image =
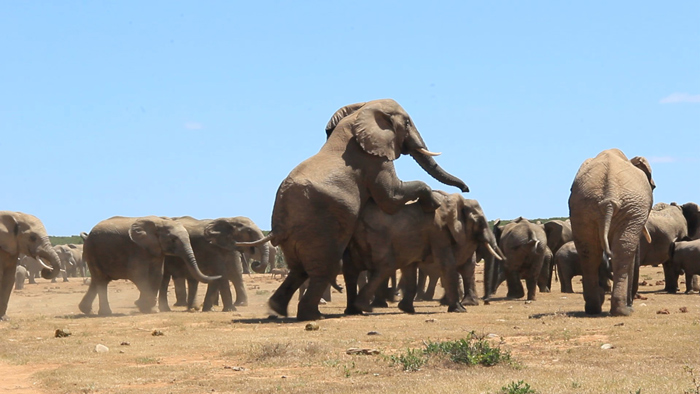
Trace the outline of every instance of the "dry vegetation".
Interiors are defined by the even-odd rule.
[[[658,294],[662,286],[655,283],[663,278],[660,268],[642,267],[641,279],[653,285],[640,287],[645,299],[637,300],[632,317],[585,317],[580,282],[575,278],[576,294],[560,294],[557,283],[552,293],[538,295],[538,300],[531,303],[498,299],[490,304],[467,308],[467,314],[449,314],[435,302],[416,302],[416,315],[402,314],[394,307],[366,316],[343,317],[344,296],[334,293],[334,300],[320,309],[330,317],[318,322],[319,330],[305,331],[306,324],[289,319],[268,320],[264,303],[281,281],[261,274],[246,279],[252,304],[233,313],[176,311],[167,313],[139,314],[133,304],[138,292],[130,282],[120,281],[110,284],[110,300],[115,317],[85,317],[76,310],[86,286],[79,281],[52,284],[44,281],[13,293],[8,313],[12,320],[0,324],[0,393],[102,393],[307,392],[500,393],[507,385],[511,392],[570,393],[698,393],[700,381],[700,296]],[[425,349],[424,343],[464,339],[472,331],[485,337],[492,345],[510,353],[512,362],[489,367],[459,365],[442,358],[432,358],[416,372],[404,372],[401,363],[391,362],[412,349]],[[378,349],[378,355],[348,355],[348,348]],[[68,329],[73,335],[57,339],[54,334],[57,329]],[[98,343],[109,347],[107,354],[93,351]],[[529,385],[530,391],[512,389]],[[611,344],[613,349],[601,349],[602,344]],[[505,295],[504,285],[497,294]],[[153,335],[157,329],[164,335]]]

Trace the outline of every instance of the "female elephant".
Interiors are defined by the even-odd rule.
[[[498,275],[487,276],[487,272],[492,272],[490,267],[485,268],[485,284],[487,288],[485,299],[495,292],[503,281],[507,282],[508,289],[507,298],[521,298],[525,295],[521,280],[525,278],[527,289],[527,300],[536,300],[536,287],[540,285],[540,291],[548,292],[547,281],[549,277],[549,267],[551,263],[552,255],[547,245],[547,238],[543,227],[520,217],[504,226],[499,226],[500,220],[496,220],[493,231],[505,258],[502,265],[503,270],[498,269]]]
[[[340,271],[340,262],[362,210],[371,198],[381,210],[390,213],[398,211],[406,202],[418,199],[419,205],[426,210],[433,210],[438,206],[428,185],[421,181],[402,182],[396,175],[393,163],[401,154],[410,154],[424,170],[440,182],[468,191],[466,185],[460,180],[441,169],[434,160],[408,114],[393,100],[387,99],[349,105],[336,111],[326,126],[327,140],[318,153],[297,166],[282,183],[278,189],[272,215],[272,231],[261,243],[270,240],[275,246],[280,245],[290,271],[285,280],[270,298],[269,305],[274,313],[286,316],[288,304],[293,294],[306,279],[310,278],[309,287],[299,303],[297,315],[298,320],[320,319],[318,303],[329,282]],[[240,246],[253,246],[257,243]]]
[[[649,243],[651,240],[644,226],[647,221],[653,200],[652,191],[655,186],[653,181],[649,164],[643,157],[636,157],[630,160],[618,149],[611,149],[602,152],[597,156],[584,162],[576,175],[572,186],[569,201],[570,216],[575,245],[580,257],[583,273],[583,286],[586,314],[601,314],[604,297],[604,290],[599,279],[599,271],[602,256],[609,260],[613,275],[613,282],[611,302],[611,314],[615,316],[630,314],[632,310],[633,294],[633,283],[638,266],[635,268],[635,256],[638,252],[641,234],[645,233]]]
[[[51,269],[46,268],[41,271],[42,278],[54,279],[60,272],[60,260],[51,244],[46,230],[42,222],[35,216],[19,212],[5,211],[0,211],[0,320],[8,320],[6,313],[10,296],[15,283],[16,268],[20,254],[24,254],[36,258],[43,258],[50,263]]]
[[[85,277],[86,275],[86,265],[83,259],[83,244],[66,244],[64,245],[57,245],[55,248],[65,266],[67,278],[76,276]]]
[[[693,288],[693,275],[700,275],[700,240],[685,240],[671,243],[669,250],[670,263],[672,268],[678,276],[683,271],[685,272],[686,280],[686,289],[685,294],[690,293]]]
[[[240,254],[237,249],[237,241],[255,241],[264,237],[263,233],[253,221],[246,217],[240,217],[198,220],[187,216],[173,219],[187,230],[194,255],[199,264],[201,271],[207,275],[217,275],[221,278],[209,283],[203,307],[203,311],[210,311],[214,301],[221,294],[223,307],[222,311],[235,311],[235,305],[248,305],[248,300],[244,282]],[[198,286],[198,280],[193,276],[188,268],[187,261],[177,256],[165,256],[165,272],[161,283],[159,295],[159,310],[164,311],[170,310],[167,299],[167,288],[171,277],[176,278],[186,278],[188,283],[187,305],[189,309],[193,308]],[[267,242],[261,246],[261,265],[267,266],[269,259],[269,250]],[[229,282],[233,282],[236,293],[236,300],[234,304]]]
[[[88,289],[79,305],[79,309],[86,314],[91,313],[93,300],[99,293],[99,315],[111,315],[107,294],[107,286],[110,281],[118,279],[128,279],[135,283],[140,292],[140,298],[135,302],[142,313],[149,313],[156,304],[156,296],[162,280],[164,260],[164,256],[178,256],[186,261],[188,269],[196,279],[207,283],[220,278],[205,276],[199,269],[189,238],[188,232],[182,224],[167,218],[149,216],[140,218],[120,217],[112,217],[97,224],[86,237],[84,247],[84,256],[91,274],[91,281]]]
[[[461,312],[465,310],[458,297],[458,271],[466,278],[472,265],[472,258],[478,246],[482,245],[494,255],[503,258],[478,201],[465,199],[459,194],[448,194],[433,190],[434,199],[441,204],[435,212],[426,212],[417,204],[409,204],[391,216],[370,201],[363,211],[350,244],[343,265],[343,272],[347,290],[347,303],[346,314],[359,314],[365,311],[371,311],[370,299],[382,283],[397,269],[401,269],[406,286],[399,308],[406,313],[414,313],[413,301],[416,293],[416,269],[419,262],[441,266],[442,272],[442,282],[445,289],[448,312]],[[357,277],[362,270],[369,270],[368,282],[357,295]]]
[[[565,244],[573,240],[573,235],[571,229],[571,224],[569,219],[564,221],[560,220],[552,220],[545,223],[543,225],[547,239],[547,245],[554,257],[558,250]],[[552,287],[552,279],[555,266],[554,260],[553,259],[548,270],[547,286],[550,290]]]

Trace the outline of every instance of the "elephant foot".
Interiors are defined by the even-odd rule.
[[[5,315],[1,315],[3,316],[0,316],[0,321],[8,321],[10,320],[9,316]]]
[[[229,305],[231,306],[225,306],[222,310],[222,312],[228,312],[237,311],[237,308],[233,305]]]
[[[507,293],[506,298],[515,299],[519,299],[524,297],[525,295],[522,293],[509,293],[511,292]]]
[[[272,298],[270,298],[268,302],[268,305],[272,311],[274,313],[279,316],[287,317],[288,316],[287,311],[287,305],[282,305]]]
[[[160,304],[159,306],[159,311],[162,312],[170,312],[171,310],[171,308],[169,306],[165,305],[161,306]]]
[[[383,300],[377,300],[375,299],[371,304],[372,307],[383,308],[387,308],[389,307],[387,302]]]
[[[187,306],[187,302],[180,301],[176,301],[174,304],[174,306],[179,306],[177,307],[183,306]]]
[[[91,314],[92,310],[92,309],[91,305],[86,305],[82,303],[80,304],[79,305],[79,309],[82,313],[87,315]]]
[[[586,303],[585,308],[585,313],[591,315],[598,315],[602,313],[602,309],[601,305],[596,304],[594,305]]]
[[[413,314],[415,313],[415,309],[412,303],[408,302],[404,302],[404,300],[403,300],[398,304],[398,308],[402,311],[406,313]]]
[[[67,279],[63,279],[64,284],[65,282],[69,282],[70,281],[66,278]]]
[[[449,301],[448,303],[447,298],[448,297],[444,296],[439,300],[440,305],[447,306],[449,305]]]
[[[461,304],[459,303],[455,303],[457,304],[451,305],[448,308],[448,312],[464,313],[467,312],[466,308]]]
[[[542,286],[544,287],[540,287],[539,291],[543,293],[547,293],[551,292],[550,288],[546,286]]]
[[[620,307],[611,309],[611,315],[614,316],[628,316],[633,312],[633,308],[629,306],[623,306],[625,307]]]
[[[528,296],[527,299],[529,301],[536,301],[536,296],[532,295],[533,296]]]
[[[677,288],[665,288],[664,291],[670,294],[676,294],[677,292]]]
[[[150,302],[151,301],[146,301],[139,299],[135,301],[135,304],[138,308],[141,313],[152,313],[153,311],[154,303]]]
[[[465,306],[478,306],[479,304],[479,302],[477,298],[473,297],[466,297],[462,299],[461,304]]]
[[[344,310],[344,314],[347,315],[363,315],[363,311],[353,306],[349,306]]]
[[[202,308],[202,312],[211,312],[212,310],[212,306],[203,306]]]
[[[98,315],[101,316],[111,316],[112,314],[112,312],[110,308],[100,308],[98,312]]]
[[[319,320],[323,318],[319,310],[318,309],[314,310],[310,308],[300,308],[298,312],[297,313],[297,320],[300,321],[308,321]]]
[[[248,306],[248,301],[246,300],[242,300],[240,301],[236,300],[236,303],[235,301],[234,306]]]

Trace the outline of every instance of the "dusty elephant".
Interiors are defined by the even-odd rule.
[[[583,275],[583,288],[586,314],[601,314],[604,297],[604,291],[599,275],[602,255],[609,261],[613,276],[611,303],[611,314],[615,316],[628,315],[632,312],[633,294],[633,282],[638,274],[638,253],[641,235],[646,234],[647,242],[651,241],[645,227],[653,202],[652,190],[655,186],[652,178],[651,169],[647,160],[642,157],[636,157],[630,160],[619,149],[610,149],[602,152],[597,156],[584,162],[575,176],[569,200],[570,217],[575,245],[581,260]]]
[[[527,290],[527,300],[536,300],[536,292],[538,285],[541,292],[548,292],[547,282],[549,277],[549,269],[553,255],[547,246],[547,238],[543,227],[524,218],[520,217],[504,226],[499,226],[500,220],[496,220],[493,231],[506,260],[497,263],[496,273],[487,263],[484,271],[485,293],[485,300],[496,292],[501,283],[505,280],[508,287],[507,298],[523,298],[525,293],[520,279],[525,279]]]
[[[40,277],[43,269],[47,269],[49,267],[41,258],[37,258],[26,255],[21,255],[18,264],[24,266],[27,270],[27,278],[29,284],[36,284],[36,278]],[[56,277],[52,278],[52,282],[55,282],[55,278]],[[59,273],[60,276],[60,270]]]
[[[693,289],[693,277],[696,275],[700,275],[700,240],[684,240],[686,241],[673,242],[669,247],[669,258],[670,264],[675,273],[679,275],[681,271],[685,272],[686,284],[686,289],[685,294],[690,293]]]
[[[15,277],[15,290],[19,290],[23,289],[25,282],[26,281],[28,276],[28,272],[26,268],[23,266],[18,264],[16,268]]]
[[[280,245],[290,272],[267,303],[275,314],[286,316],[288,304],[293,294],[306,279],[310,279],[309,288],[299,302],[297,316],[298,320],[313,320],[321,317],[318,305],[322,295],[332,278],[340,272],[340,262],[362,210],[371,198],[385,212],[394,213],[407,202],[418,199],[418,204],[427,211],[437,209],[438,203],[432,197],[431,188],[422,181],[401,182],[396,175],[393,163],[401,154],[410,154],[426,172],[442,183],[455,186],[464,191],[469,190],[462,181],[446,172],[437,165],[408,114],[393,100],[387,99],[349,105],[335,112],[326,126],[327,140],[318,153],[297,166],[282,183],[278,189],[273,210],[271,232],[261,243],[270,240],[275,246]]]
[[[466,278],[473,267],[473,255],[481,244],[495,256],[502,257],[495,238],[477,201],[465,199],[459,194],[449,194],[433,190],[434,198],[441,204],[436,211],[426,212],[417,204],[408,205],[392,215],[381,210],[377,205],[370,202],[363,211],[343,262],[343,272],[347,289],[347,303],[346,314],[356,314],[372,310],[370,300],[380,286],[397,268],[401,270],[405,285],[403,297],[398,306],[403,312],[414,313],[413,303],[416,293],[416,278],[417,264],[421,262],[441,267],[441,279],[445,289],[448,312],[461,312],[465,310],[458,297],[458,272]],[[364,270],[369,272],[369,282],[357,293],[357,280],[359,273]]]
[[[50,268],[41,269],[41,276],[49,280],[55,278],[60,272],[60,260],[52,246],[43,223],[35,216],[19,212],[7,211],[0,211],[0,320],[8,320],[6,313],[10,296],[15,283],[16,268],[20,254],[22,254],[36,258],[43,258],[50,264]]]
[[[199,269],[189,238],[188,232],[182,224],[167,218],[148,216],[146,217],[113,217],[96,224],[85,239],[84,256],[91,274],[90,285],[79,305],[80,311],[86,314],[91,313],[93,300],[99,293],[99,315],[110,315],[112,312],[108,301],[107,288],[109,282],[118,279],[127,279],[132,281],[140,291],[140,297],[135,303],[141,312],[146,313],[151,312],[156,303],[156,298],[163,275],[164,256],[177,256],[185,260],[189,271],[199,281],[210,282],[221,278],[205,276]]]
[[[189,217],[179,217],[172,219],[183,225],[188,232],[190,243],[196,259],[202,272],[207,275],[216,275],[221,277],[208,285],[203,307],[203,311],[210,311],[214,302],[221,295],[223,307],[221,311],[234,311],[236,305],[245,306],[249,303],[243,279],[241,256],[237,247],[237,241],[255,241],[264,237],[263,233],[253,221],[246,217],[238,217],[200,220]],[[187,299],[186,304],[189,310],[193,308],[198,286],[198,281],[191,273],[185,260],[177,256],[165,256],[165,269],[159,293],[159,310],[164,311],[170,310],[167,299],[167,290],[170,278],[185,278],[188,284]],[[261,246],[261,266],[266,267],[269,261],[269,243]],[[229,281],[233,283],[237,295],[234,303],[230,288]],[[176,293],[178,290],[176,281]]]
[[[82,277],[86,277],[87,274],[86,265],[83,259],[83,244],[65,244],[54,246],[65,267],[67,277],[73,277],[77,276]]]

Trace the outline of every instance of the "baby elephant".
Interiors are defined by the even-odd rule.
[[[686,294],[692,292],[692,287],[693,275],[700,275],[700,240],[693,240],[691,241],[683,241],[671,243],[669,249],[669,260],[673,269],[678,276],[683,269],[686,276]]]

